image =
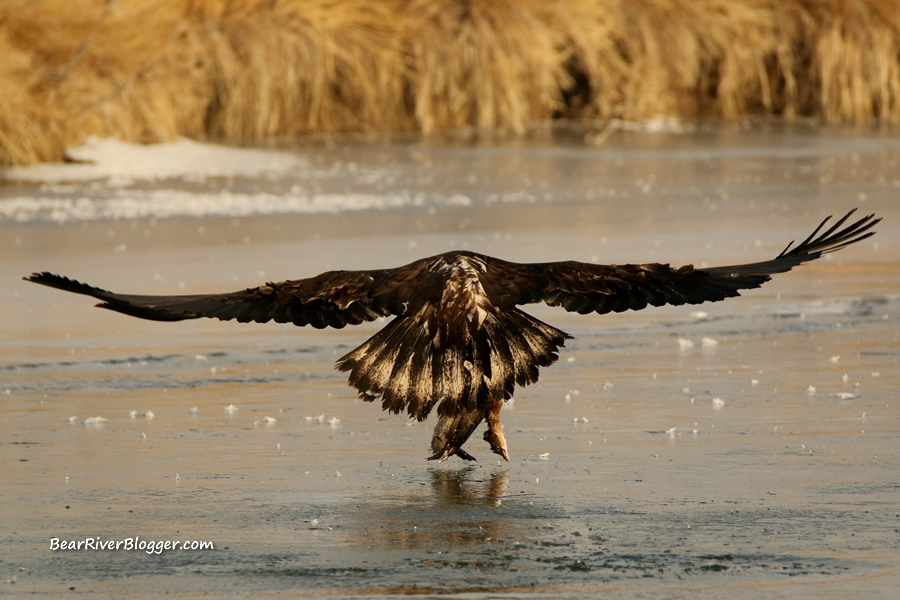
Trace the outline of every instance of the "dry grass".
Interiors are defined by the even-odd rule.
[[[639,120],[661,116],[731,118],[752,114],[817,117],[827,122],[900,122],[900,0],[474,0],[0,0],[0,164],[23,164],[62,159],[65,148],[94,135],[151,143],[182,135],[251,143],[270,137],[333,132],[437,131],[450,128],[521,132],[526,123],[560,117]]]
[[[870,121],[874,116],[895,122],[900,121],[900,5],[896,2],[857,2],[850,0],[805,0],[802,4],[812,17],[808,42],[810,46],[810,72],[814,75],[809,85],[819,92],[809,99],[809,111],[821,115],[828,121],[854,120],[860,122]]]
[[[526,122],[549,117],[563,107],[560,90],[569,85],[570,77],[565,69],[564,33],[554,28],[548,18],[555,9],[546,9],[546,3],[515,0],[412,0],[405,10],[417,16],[406,43],[410,70],[409,86],[413,102],[416,125],[426,132],[442,129],[474,126],[480,130],[497,129],[521,131]]]
[[[2,89],[15,90],[0,114],[4,124],[0,149],[0,163],[23,163],[60,159],[65,146],[78,143],[89,135],[113,136],[128,140],[152,142],[168,139],[177,133],[195,135],[203,132],[203,113],[209,97],[209,81],[202,63],[203,49],[196,38],[182,22],[183,11],[149,0],[120,3],[18,0],[0,5],[0,34],[6,55],[19,57],[13,64],[4,63]],[[18,127],[6,129],[10,121]]]
[[[192,2],[191,19],[205,45],[212,68],[210,85],[213,92],[206,111],[207,134],[232,140],[251,141],[268,136],[290,136],[312,132],[367,131],[391,131],[408,129],[414,126],[404,99],[407,68],[402,46],[410,25],[397,2],[372,2],[368,0],[314,0],[283,2],[257,0],[241,2]]]

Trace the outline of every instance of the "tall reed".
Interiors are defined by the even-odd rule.
[[[0,165],[62,160],[66,148],[94,134],[150,144],[182,135],[245,143],[308,133],[434,131],[456,129],[520,133],[528,123],[567,118],[642,120],[657,117],[734,119],[746,115],[812,116],[826,122],[900,122],[900,0],[466,0],[1,0],[0,9]]]

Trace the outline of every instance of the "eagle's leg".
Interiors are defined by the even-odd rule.
[[[508,462],[510,461],[505,437],[499,417],[500,411],[503,405],[503,399],[492,401],[486,415],[486,419],[488,427],[484,434],[484,438],[490,445],[493,452],[500,455]]]
[[[481,409],[462,411],[452,415],[440,415],[436,424],[431,444],[433,455],[427,459],[443,461],[451,456],[455,455],[464,460],[475,462],[475,458],[461,448],[485,417]]]

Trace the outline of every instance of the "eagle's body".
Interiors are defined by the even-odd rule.
[[[398,268],[363,271],[331,271],[312,278],[279,282],[226,294],[162,296],[117,294],[45,272],[32,274],[27,280],[100,299],[100,307],[151,320],[170,321],[207,317],[244,322],[287,322],[319,328],[344,326],[394,316],[384,328],[337,361],[337,369],[349,372],[349,382],[367,402],[380,398],[383,409],[423,421],[434,407],[439,415],[432,441],[432,459],[445,459],[452,455],[474,461],[461,447],[485,418],[489,425],[484,437],[494,451],[509,460],[499,416],[503,401],[512,397],[515,387],[537,382],[539,368],[551,365],[569,335],[521,311],[519,305],[541,302],[583,314],[643,309],[648,306],[695,304],[739,295],[739,290],[759,287],[776,274],[871,236],[877,220],[872,214],[842,228],[853,210],[820,235],[827,218],[800,246],[789,247],[774,259],[754,264],[697,269],[690,265],[673,269],[668,264],[600,265],[573,261],[525,264],[509,262],[468,251],[454,251],[422,259]]]

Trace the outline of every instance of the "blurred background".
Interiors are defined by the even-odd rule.
[[[171,141],[177,136],[259,144],[300,135],[345,132],[372,134],[455,132],[464,136],[516,135],[554,120],[589,119],[604,123],[707,119],[733,121],[752,116],[779,116],[785,120],[864,124],[897,123],[900,118],[900,4],[895,0],[701,0],[567,0],[552,2],[525,0],[344,0],[178,0],[4,0],[0,5],[0,87],[0,164],[30,164],[64,159],[66,149],[94,136],[144,143]]]

